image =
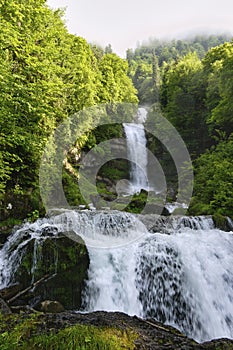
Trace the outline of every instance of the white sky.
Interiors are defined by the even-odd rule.
[[[84,37],[87,41],[97,43],[104,47],[110,43],[115,51],[123,57],[127,48],[135,48],[137,43],[152,37],[161,38],[183,38],[193,33],[206,33],[210,34],[221,33],[233,33],[233,0],[137,0],[47,0],[48,5],[53,8],[62,7],[67,7],[65,21],[70,32],[78,35]]]

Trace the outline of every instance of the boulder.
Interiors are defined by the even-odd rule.
[[[10,308],[4,300],[0,298],[0,313],[4,315],[7,315],[12,313],[11,309]]]
[[[63,306],[60,302],[56,301],[46,300],[44,301],[42,301],[40,305],[40,311],[47,313],[57,313],[64,312],[65,310]]]
[[[22,290],[22,285],[18,284],[20,283],[17,283],[13,284],[7,287],[1,289],[0,292],[0,298],[5,299],[3,300],[7,300],[11,298],[15,295],[21,290]]]
[[[67,309],[79,309],[81,305],[81,295],[84,283],[87,277],[87,273],[89,265],[89,259],[88,252],[84,243],[81,238],[76,235],[76,240],[72,239],[72,233],[57,234],[53,236],[49,232],[49,236],[39,242],[35,242],[35,240],[31,240],[27,246],[19,267],[16,271],[13,278],[14,282],[18,282],[22,285],[22,289],[26,289],[31,286],[29,290],[14,301],[11,305],[15,306],[28,305],[34,308],[43,300],[55,300],[61,303]],[[44,276],[48,276],[48,278],[43,279]],[[37,284],[36,281],[43,281]]]
[[[221,230],[228,232],[233,231],[233,223],[231,219],[229,217],[221,215],[221,214],[216,213],[213,215],[213,219],[215,226]]]

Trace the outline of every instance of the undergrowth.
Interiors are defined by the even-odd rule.
[[[41,318],[37,315],[32,315],[29,317],[14,316],[0,316],[0,350],[11,350],[15,349],[26,350],[80,350],[117,350],[126,349],[130,350],[135,348],[134,342],[137,337],[137,334],[128,329],[124,330],[111,327],[111,328],[91,326],[77,324],[57,331],[53,329],[49,331],[49,333],[43,330],[43,318]]]

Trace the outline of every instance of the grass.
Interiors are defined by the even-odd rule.
[[[0,227],[13,227],[13,226],[22,224],[22,220],[15,218],[9,218],[5,220],[0,222]]]
[[[0,316],[0,350],[11,350],[15,349],[26,350],[36,350],[40,349],[47,350],[117,350],[126,349],[130,350],[135,348],[134,342],[137,338],[137,334],[129,329],[124,330],[111,327],[101,327],[81,325],[79,324],[62,329],[58,331],[52,330],[49,334],[44,331],[41,335],[41,326],[43,326],[43,319],[39,318],[41,316],[36,314],[26,318],[18,315],[14,315],[6,317]]]

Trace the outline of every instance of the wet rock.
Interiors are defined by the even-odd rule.
[[[57,313],[64,312],[65,310],[63,306],[60,302],[56,301],[46,300],[42,302],[41,301],[40,307],[40,311],[47,313]]]
[[[157,213],[162,215],[163,216],[169,216],[170,214],[168,210],[168,209],[163,206],[153,203],[149,204],[147,204],[144,211],[145,211],[145,214],[155,214]]]
[[[233,348],[233,340],[222,338],[224,339],[211,340],[213,341],[206,342],[202,344],[201,345],[200,349],[213,350],[232,350]]]
[[[32,288],[13,302],[12,306],[28,305],[33,308],[43,300],[56,300],[62,304],[67,309],[79,309],[81,305],[81,295],[84,284],[86,278],[89,265],[89,256],[85,245],[82,239],[75,234],[76,240],[72,239],[72,233],[60,234],[56,232],[54,237],[50,231],[49,236],[44,238],[39,242],[34,239],[30,241],[22,258],[20,266],[16,271],[13,278],[13,282],[17,282],[21,284],[23,289],[32,286]],[[33,284],[45,276],[49,277],[34,287]]]
[[[22,285],[18,284],[20,283],[17,283],[13,284],[7,287],[1,289],[0,292],[0,298],[5,299],[3,300],[7,300],[11,298],[15,295],[21,290],[22,290]]]
[[[217,213],[213,215],[213,219],[215,226],[221,230],[228,232],[233,231],[233,221],[228,217],[220,215],[220,214]]]
[[[40,316],[38,324],[40,329],[40,333],[49,333],[51,329],[58,331],[63,328],[80,324],[88,326],[93,325],[97,327],[114,327],[123,330],[130,330],[139,335],[135,341],[135,349],[142,350],[206,350],[233,350],[233,341],[229,339],[220,339],[200,344],[199,344],[192,339],[187,337],[175,328],[168,326],[154,320],[144,320],[135,316],[132,317],[120,312],[105,312],[101,311],[84,314],[70,311],[56,314],[45,314]]]
[[[0,298],[0,313],[4,315],[7,315],[12,313],[11,309],[10,308],[4,300]]]
[[[207,227],[211,229],[214,228],[214,224],[212,216],[195,216],[197,217],[177,215],[166,216],[153,214],[149,214],[136,214],[137,218],[145,225],[149,232],[155,233],[157,232],[169,234],[173,231],[180,232],[186,227],[190,228],[194,230],[203,229]]]
[[[138,214],[137,216],[140,221],[142,221],[142,222],[150,232],[156,232],[169,233],[172,226],[171,223],[171,217],[161,216],[163,215],[149,214]]]

